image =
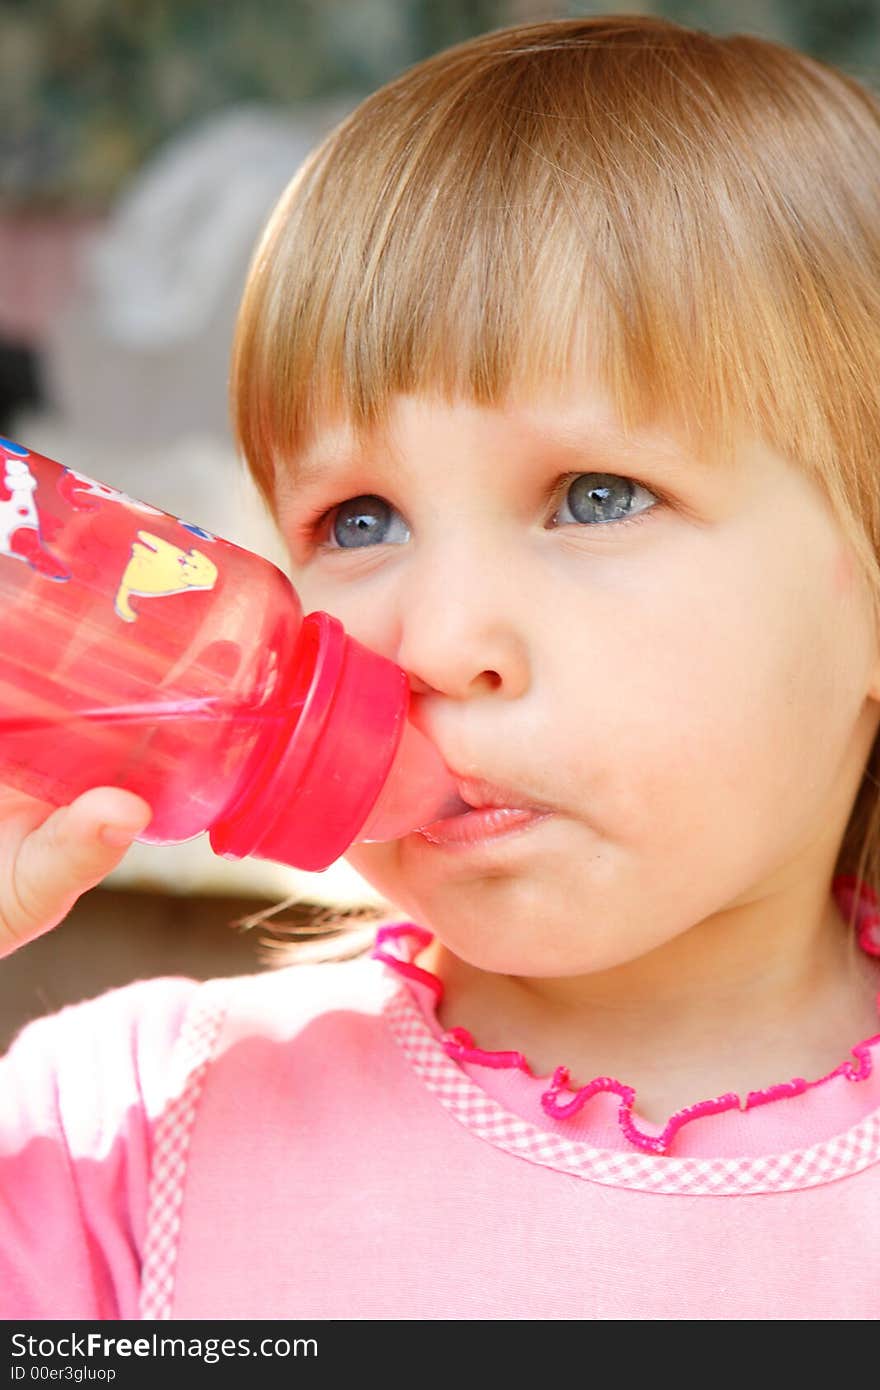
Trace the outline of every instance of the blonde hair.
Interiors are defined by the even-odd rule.
[[[383,425],[394,393],[421,392],[488,405],[590,372],[613,401],[625,431],[660,417],[679,421],[705,459],[729,453],[742,426],[760,435],[821,485],[866,580],[876,615],[880,614],[880,331],[880,101],[853,77],[781,44],[747,34],[719,37],[660,18],[635,15],[550,20],[493,30],[418,62],[359,104],[317,147],[298,170],[269,220],[252,260],[235,335],[231,379],[233,425],[238,446],[267,507],[274,512],[279,472],[295,479],[295,462],[322,423],[342,415],[361,439]],[[880,891],[880,816],[874,744],[841,846],[837,866]]]

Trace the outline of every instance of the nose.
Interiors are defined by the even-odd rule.
[[[410,569],[400,609],[400,640],[395,659],[409,675],[413,694],[441,693],[453,699],[462,700],[490,694],[509,700],[522,697],[529,688],[531,677],[531,656],[524,605],[517,602],[518,585],[512,579],[509,565],[485,560],[480,564],[425,554],[420,567]]]

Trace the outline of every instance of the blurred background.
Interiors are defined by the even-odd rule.
[[[284,547],[231,445],[226,404],[227,353],[250,250],[278,196],[313,145],[365,95],[423,57],[487,30],[545,18],[617,13],[655,13],[718,33],[749,32],[781,40],[834,63],[875,88],[880,80],[880,0],[670,0],[666,3],[574,5],[505,0],[240,0],[0,0],[0,434],[263,555],[285,569]],[[184,974],[198,978],[263,969],[272,958],[271,927],[310,904],[385,905],[343,861],[319,875],[258,861],[227,861],[213,855],[206,835],[174,847],[134,846],[106,882],[83,897],[59,928],[5,961],[0,969],[0,1049],[27,1018],[146,974]],[[240,923],[279,904],[288,909],[251,927]]]

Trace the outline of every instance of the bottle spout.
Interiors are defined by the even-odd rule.
[[[396,755],[377,801],[357,838],[357,843],[371,843],[395,840],[445,817],[457,815],[469,809],[458,793],[457,782],[433,743],[407,718]]]

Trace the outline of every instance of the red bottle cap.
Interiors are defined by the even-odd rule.
[[[212,849],[224,858],[240,858],[249,855],[285,863],[308,871],[324,871],[354,843],[368,822],[373,838],[393,838],[437,818],[439,804],[450,802],[455,785],[435,752],[432,765],[423,748],[429,742],[412,729],[406,743],[406,757],[396,763],[394,793],[383,798],[391,813],[371,817],[391,771],[407,725],[410,681],[401,667],[351,638],[333,616],[318,611],[304,618],[294,664],[301,683],[308,682],[302,710],[274,766],[257,767],[240,800],[209,830]],[[400,787],[417,760],[419,771],[407,802]]]

